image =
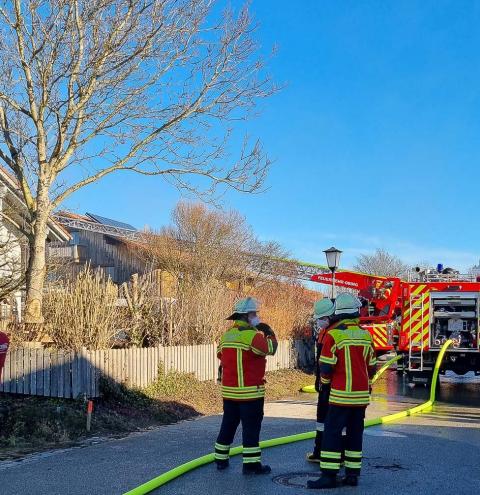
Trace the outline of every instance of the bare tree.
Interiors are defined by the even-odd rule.
[[[228,151],[234,121],[248,117],[259,99],[271,95],[275,90],[268,77],[263,75],[264,64],[257,54],[253,25],[246,6],[237,15],[230,10],[220,13],[214,0],[13,0],[0,7],[0,160],[15,175],[28,211],[29,264],[27,274],[26,322],[42,322],[42,291],[45,274],[45,243],[49,214],[73,193],[116,171],[132,171],[146,175],[161,175],[177,187],[191,192],[209,194],[218,186],[231,187],[243,192],[260,191],[270,163],[258,141],[250,143],[246,137],[237,159],[232,159]]]
[[[399,258],[389,253],[382,249],[377,249],[375,253],[370,255],[368,254],[363,254],[358,257],[355,266],[354,264],[354,269],[361,272],[376,275],[382,276],[405,277],[409,270],[409,267]]]
[[[180,342],[209,343],[224,330],[226,316],[231,309],[235,298],[248,294],[256,294],[261,287],[282,276],[271,271],[271,266],[262,260],[286,258],[287,254],[278,244],[261,242],[256,237],[244,217],[235,211],[222,211],[209,208],[203,204],[180,202],[172,213],[172,224],[158,233],[146,233],[141,247],[147,266],[168,273],[171,277],[170,289],[163,295],[161,312],[154,317],[162,321],[156,328],[163,328],[163,335],[152,335],[152,331],[142,324],[142,339],[152,339],[163,343]],[[149,309],[148,298],[133,296],[138,290],[132,282],[130,289],[132,295],[130,307],[135,308],[134,300],[144,300],[143,308]],[[165,300],[165,296],[175,300],[171,303]],[[143,313],[140,307],[135,314]],[[145,293],[150,292],[147,283]],[[135,284],[139,289],[144,284]]]
[[[468,268],[467,273],[473,277],[478,277],[476,276],[480,275],[480,261],[478,265],[474,265]]]
[[[191,278],[193,284],[203,280],[235,281],[242,284],[249,282],[251,286],[257,278],[265,276],[269,260],[286,258],[287,254],[277,242],[260,242],[244,217],[236,211],[223,211],[211,209],[200,203],[194,204],[180,201],[172,212],[172,225],[164,228],[158,233],[146,233],[144,238],[145,242],[143,247],[147,262],[151,267],[163,269],[177,275],[181,275],[182,279]]]

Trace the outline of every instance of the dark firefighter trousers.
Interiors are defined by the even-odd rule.
[[[229,457],[230,446],[233,441],[236,431],[241,421],[242,424],[243,463],[248,464],[261,462],[261,450],[259,446],[259,441],[261,426],[264,414],[264,398],[247,401],[236,401],[224,399],[223,404],[224,414],[219,434],[215,446],[215,462],[227,461]]]
[[[314,449],[313,454],[316,459],[320,458],[320,456],[322,445],[323,434],[325,427],[325,422],[329,408],[329,388],[325,389],[327,390],[321,389],[318,394],[317,408],[316,423],[316,433],[314,445]],[[342,433],[342,453],[341,462],[344,463],[343,453],[345,449],[345,428]]]
[[[328,410],[329,406],[328,401],[328,395],[323,395],[322,392],[319,392],[318,397],[317,407],[316,426],[316,434],[314,448],[314,456],[318,458],[320,457],[324,427],[324,425]]]
[[[320,467],[323,473],[331,475],[337,474],[340,468],[342,457],[342,450],[345,446],[344,460],[346,475],[359,475],[361,470],[364,421],[366,407],[347,407],[330,405],[328,411],[325,421],[325,428],[323,434]],[[343,445],[342,436],[342,431],[346,427],[346,436]]]

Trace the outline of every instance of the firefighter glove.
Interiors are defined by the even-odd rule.
[[[268,324],[264,323],[259,323],[256,327],[257,330],[262,332],[263,333],[265,337],[273,336],[275,335],[272,329]]]

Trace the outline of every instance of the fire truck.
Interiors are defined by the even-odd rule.
[[[451,339],[453,344],[448,351],[441,372],[450,370],[460,375],[473,371],[476,375],[480,375],[480,337],[479,328],[480,306],[480,280],[472,276],[462,275],[451,269],[445,269],[440,265],[435,269],[422,270],[418,267],[408,281],[393,277],[383,277],[349,271],[340,271],[335,274],[335,282],[331,274],[321,273],[311,277],[312,281],[352,290],[357,293],[363,304],[360,313],[360,323],[372,333],[374,345],[378,355],[394,350],[403,356],[401,367],[407,373],[410,383],[430,383],[433,367],[440,348],[447,339]]]

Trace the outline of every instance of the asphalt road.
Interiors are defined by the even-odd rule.
[[[402,422],[366,430],[364,446],[364,466],[360,486],[356,488],[338,488],[337,493],[401,494],[405,493],[478,494],[480,483],[480,401],[478,395],[465,403],[441,403],[430,413],[406,419]],[[18,462],[0,462],[0,495],[57,494],[83,495],[88,494],[119,495],[175,466],[211,451],[221,418],[216,416],[163,427],[152,431],[132,435],[124,439],[104,441],[88,446],[33,456]],[[308,479],[315,478],[319,473],[318,467],[304,462],[305,453],[311,449],[311,442],[302,442],[291,445],[264,450],[264,461],[270,464],[273,470],[270,476],[250,478],[241,476],[241,459],[233,459],[229,470],[218,473],[211,464],[192,472],[155,491],[155,495],[226,494],[291,494],[312,493],[304,488]],[[299,401],[284,401],[267,404],[262,439],[312,430],[315,411],[315,395]],[[367,414],[371,417],[403,409],[422,401],[424,393],[421,389],[415,393],[399,394],[401,384],[396,384],[393,372],[386,380],[379,384],[374,401]],[[466,383],[460,383],[454,396],[461,397],[465,392]]]

